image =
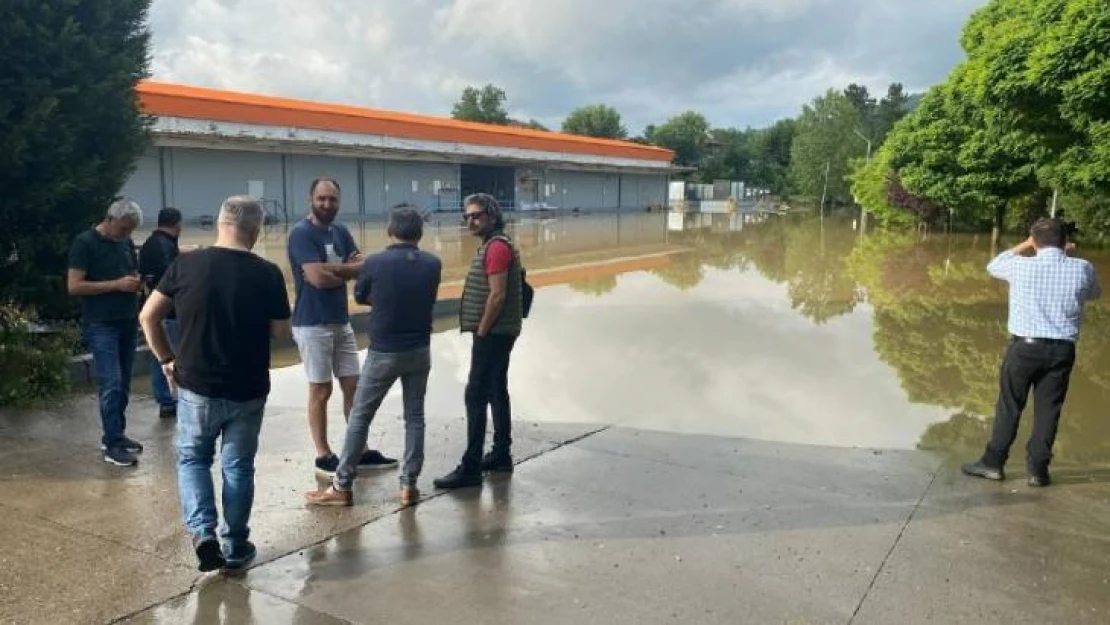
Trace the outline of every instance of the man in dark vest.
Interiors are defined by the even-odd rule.
[[[448,489],[480,485],[483,471],[511,472],[513,468],[511,453],[511,408],[508,387],[508,375],[511,351],[521,331],[523,318],[522,267],[519,254],[511,240],[504,233],[504,219],[498,202],[491,195],[481,193],[468,196],[464,203],[464,218],[469,231],[482,239],[465,280],[460,311],[460,329],[473,334],[472,359],[465,395],[467,418],[467,448],[460,464],[453,472],[434,481],[435,487]],[[492,415],[494,428],[493,448],[487,456],[482,455],[486,429],[487,405]]]

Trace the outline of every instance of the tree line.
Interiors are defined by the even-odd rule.
[[[804,106],[800,114],[763,128],[714,128],[702,113],[686,111],[631,137],[614,107],[596,103],[573,110],[562,123],[562,132],[635,141],[675,150],[677,165],[695,168],[687,177],[700,183],[722,178],[742,180],[783,197],[826,198],[830,206],[858,205],[887,227],[943,224],[960,229],[1022,230],[1038,216],[1054,212],[1080,232],[1101,240],[1110,230],[1110,4],[1102,0],[992,0],[968,19],[960,39],[967,58],[953,69],[945,81],[921,94],[909,94],[896,82],[878,100],[860,84],[829,91]],[[489,84],[482,89],[468,88],[453,110],[455,118],[542,128],[537,122],[513,122],[504,111],[505,92]]]
[[[1005,229],[1025,226],[1038,216],[1051,212],[1054,201],[1067,215],[1056,214],[1097,239],[1110,230],[1110,4],[1105,0],[993,0],[969,18],[960,40],[967,58],[951,71],[946,80],[928,91],[915,111],[894,125],[886,142],[870,162],[852,164],[852,189],[862,206],[889,224],[933,223],[943,219],[958,227]]]
[[[825,194],[827,169],[827,198],[830,204],[851,204],[852,198],[847,177],[854,158],[865,158],[871,149],[877,149],[896,122],[906,115],[921,97],[906,93],[902,84],[893,82],[881,98],[873,97],[866,86],[851,84],[842,90],[830,90],[805,106],[797,117],[782,119],[764,128],[714,127],[702,113],[688,109],[658,124],[648,124],[640,135],[631,136],[616,108],[600,103],[584,105],[571,111],[561,123],[561,132],[601,138],[621,139],[668,148],[675,152],[674,164],[694,169],[686,175],[691,181],[709,183],[719,179],[739,180],[781,196],[800,196],[814,198]],[[547,130],[539,121],[512,119],[506,110],[507,94],[494,83],[479,87],[466,87],[453,107],[451,116],[461,120]]]

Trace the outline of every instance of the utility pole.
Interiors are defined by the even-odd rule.
[[[829,173],[831,160],[827,160],[825,173],[824,184],[821,201],[820,208],[820,218],[823,226],[824,214],[824,207],[826,199]]]
[[[866,142],[867,146],[865,161],[869,165],[872,148],[872,143],[871,139],[861,133],[858,129],[854,128],[855,133]],[[867,209],[861,205],[860,222],[860,233],[861,235],[866,231],[867,215]]]

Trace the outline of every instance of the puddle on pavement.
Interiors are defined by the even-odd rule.
[[[637,215],[536,221],[532,248],[525,246],[526,263],[549,268],[621,257],[621,264],[560,275],[538,291],[534,311],[514,352],[510,380],[514,413],[520,419],[551,422],[601,422],[669,432],[749,437],[768,440],[836,446],[930,449],[963,455],[977,454],[986,439],[997,391],[997,371],[1006,339],[1005,286],[987,277],[984,267],[993,253],[988,236],[963,235],[922,237],[871,233],[861,237],[851,221],[774,218],[750,224],[725,215]],[[1089,307],[1056,448],[1059,462],[1084,464],[1110,461],[1110,424],[1104,415],[1110,399],[1110,316],[1102,302]],[[430,419],[462,418],[462,399],[469,359],[469,342],[447,318],[438,322],[426,409]],[[307,389],[299,365],[275,369],[272,405],[302,406]],[[1105,277],[1110,275],[1110,253],[1086,254]],[[396,388],[381,408],[384,414],[400,414],[400,388]],[[277,355],[276,365],[295,365],[295,349]],[[1030,420],[1026,417],[1016,450],[1026,437]],[[461,252],[449,262],[463,263]]]

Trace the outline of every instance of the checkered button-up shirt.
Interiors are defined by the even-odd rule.
[[[991,275],[1010,284],[1008,330],[1013,336],[1077,341],[1083,314],[1083,306],[1086,301],[1096,299],[1101,295],[1101,288],[1093,266],[1088,261],[1067,256],[1060,248],[1043,248],[1033,257],[1020,256],[1010,251],[1003,252],[988,264],[987,269]]]

